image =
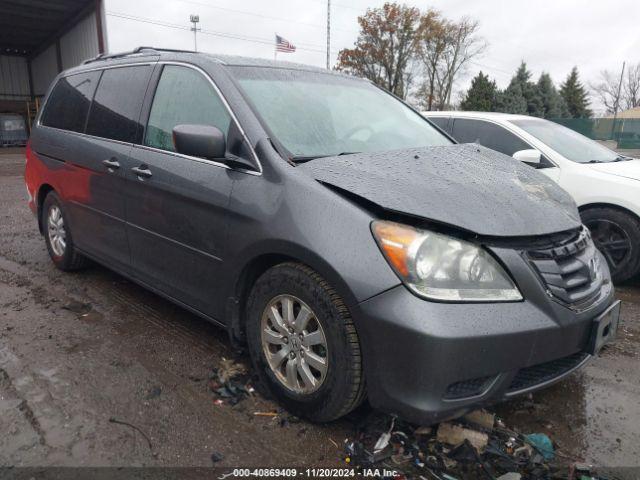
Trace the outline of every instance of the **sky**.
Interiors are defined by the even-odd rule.
[[[640,37],[638,23],[640,16],[640,0],[536,0],[433,0],[425,3],[407,0],[407,4],[423,9],[435,8],[452,21],[467,16],[480,21],[479,34],[489,43],[485,53],[474,61],[456,84],[458,93],[468,88],[471,79],[480,69],[495,79],[499,87],[504,88],[522,60],[526,62],[536,80],[542,71],[550,73],[557,86],[561,83],[575,64],[585,85],[597,81],[601,70],[620,71],[623,62],[640,63]],[[278,59],[320,66],[326,63],[327,0],[105,0],[109,52],[128,50],[140,45],[184,49],[194,49],[194,40],[189,21],[190,14],[199,14],[201,31],[197,35],[198,51],[269,58],[274,58],[274,37],[276,32],[298,47],[295,53],[278,53]],[[357,17],[365,12],[367,8],[381,6],[385,0],[331,0],[331,66],[335,64],[339,50],[353,46],[358,34]],[[592,108],[600,114],[602,107],[592,96]]]

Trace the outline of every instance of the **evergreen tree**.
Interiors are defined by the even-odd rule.
[[[561,85],[560,94],[565,101],[570,115],[573,118],[587,118],[591,117],[592,113],[589,107],[588,95],[584,87],[579,80],[579,76],[577,67],[574,67],[563,84]]]
[[[569,115],[566,103],[556,89],[549,74],[543,72],[539,78],[537,85],[538,94],[541,101],[541,116],[544,118],[565,118]]]
[[[537,85],[531,81],[531,73],[527,68],[526,63],[522,61],[514,76],[511,80],[510,85],[515,84],[519,85],[521,91],[526,103],[526,110],[524,113],[534,116],[542,117],[544,115],[543,108],[543,101],[539,93]]]
[[[472,79],[471,86],[467,92],[465,97],[460,106],[461,110],[472,111],[495,111],[496,107],[498,90],[495,81],[491,81],[487,75],[480,71],[477,76]]]
[[[509,86],[503,91],[498,94],[497,99],[497,111],[506,113],[519,114],[527,114],[527,102],[522,92],[520,84],[516,82],[511,82]]]

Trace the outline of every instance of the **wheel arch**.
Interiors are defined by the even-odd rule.
[[[42,210],[45,199],[48,193],[55,190],[50,184],[46,183],[39,186],[36,197],[37,213],[37,217],[38,227],[41,234],[44,232],[44,227],[42,221]]]
[[[581,205],[577,208],[580,213],[595,208],[607,208],[619,211],[623,213],[627,214],[640,221],[640,216],[633,211],[623,206],[615,204],[603,202],[595,202]]]
[[[611,263],[614,262],[610,258],[608,253],[601,249],[606,258],[611,270],[611,275],[615,283],[625,281],[634,276],[640,273],[640,245],[631,238],[630,245],[630,260],[621,265],[615,265],[612,267]],[[613,212],[627,216],[635,233],[636,237],[640,235],[640,216],[633,211],[620,205],[603,202],[598,203],[594,203],[583,205],[578,208],[581,215],[584,213],[596,208],[607,209]]]
[[[239,269],[240,273],[235,277],[232,294],[227,298],[227,302],[225,315],[230,335],[236,340],[245,341],[245,307],[252,288],[259,277],[271,268],[282,263],[293,262],[304,265],[312,269],[329,282],[343,300],[351,312],[357,301],[353,293],[337,270],[332,267],[328,262],[312,252],[299,246],[289,246],[289,247],[255,254]]]

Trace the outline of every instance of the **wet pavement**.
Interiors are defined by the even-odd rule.
[[[52,265],[34,219],[27,206],[22,174],[24,164],[23,155],[0,150],[0,433],[0,465],[57,466],[119,465],[210,466],[212,453],[223,456],[217,466],[342,466],[342,441],[352,433],[354,420],[367,412],[366,405],[352,417],[322,426],[296,421],[258,393],[234,406],[216,403],[208,385],[212,370],[226,357],[248,365],[248,358],[235,356],[225,332],[98,265],[72,275],[58,271]],[[602,466],[637,466],[640,459],[640,278],[618,288],[618,296],[624,301],[619,339],[581,371],[564,382],[526,398],[496,406],[496,411],[510,426],[522,432],[545,432],[559,445],[561,455]],[[254,415],[275,410],[279,416]]]

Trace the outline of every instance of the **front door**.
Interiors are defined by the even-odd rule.
[[[211,125],[219,128],[228,139],[232,124],[231,117],[209,79],[200,71],[187,66],[167,64],[162,67],[150,107],[143,143],[133,147],[128,166],[127,207],[128,234],[135,274],[146,283],[197,310],[214,317],[220,315],[211,304],[219,281],[219,274],[225,251],[227,209],[233,183],[227,167],[221,163],[175,153],[171,130],[177,125],[184,124]]]

